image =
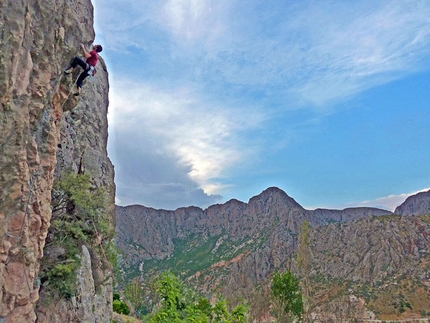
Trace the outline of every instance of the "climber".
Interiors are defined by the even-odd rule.
[[[81,73],[76,83],[77,85],[77,91],[74,95],[79,97],[81,90],[83,81],[88,75],[95,76],[95,67],[98,61],[98,55],[102,50],[102,45],[94,45],[92,50],[89,52],[87,52],[83,44],[80,45],[84,56],[86,60],[85,61],[79,57],[75,57],[71,60],[70,67],[63,72],[66,74],[71,74],[73,70],[77,65],[81,66],[84,71]]]

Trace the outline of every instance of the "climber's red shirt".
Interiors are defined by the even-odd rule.
[[[89,54],[92,55],[88,58],[86,60],[87,63],[93,66],[96,66],[98,59],[98,53],[94,50],[90,51]]]

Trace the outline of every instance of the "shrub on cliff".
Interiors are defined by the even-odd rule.
[[[71,298],[76,292],[76,272],[80,265],[80,254],[82,245],[86,245],[94,250],[98,250],[97,244],[101,243],[106,251],[109,262],[116,263],[116,253],[112,241],[114,230],[109,221],[105,207],[105,190],[93,186],[89,175],[85,174],[67,173],[54,183],[51,195],[52,199],[51,204],[52,212],[51,225],[49,229],[44,252],[46,256],[42,258],[40,273],[43,292],[53,295],[58,294],[64,298]]]

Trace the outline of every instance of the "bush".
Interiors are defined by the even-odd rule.
[[[274,274],[271,287],[273,299],[275,304],[276,315],[280,321],[284,322],[289,321],[293,322],[296,318],[300,321],[304,311],[303,303],[299,280],[289,271],[281,274],[277,273]]]
[[[113,311],[120,314],[128,315],[130,312],[130,310],[125,302],[123,302],[120,300],[114,300],[113,303]]]
[[[68,299],[76,293],[76,272],[80,265],[79,255],[84,244],[98,251],[97,231],[107,252],[108,260],[116,264],[116,252],[112,242],[114,230],[106,213],[105,202],[105,191],[100,188],[92,187],[90,175],[69,173],[54,182],[51,194],[51,202],[52,216],[45,247],[45,255],[42,259],[40,272],[43,291],[52,295],[59,294],[59,296]]]
[[[220,299],[212,306],[208,300],[201,297],[197,297],[195,293],[191,292],[179,279],[170,272],[167,272],[160,275],[156,281],[154,287],[160,298],[160,307],[152,313],[146,316],[145,322],[152,323],[186,323],[190,322],[197,323],[220,322],[227,323],[245,323],[245,319],[247,315],[247,307],[243,304],[237,306],[230,311],[228,309],[228,302],[224,299]]]

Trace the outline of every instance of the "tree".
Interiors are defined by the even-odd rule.
[[[311,260],[311,251],[310,234],[309,222],[305,220],[299,228],[298,245],[297,258],[298,268],[301,278],[301,288],[303,295],[303,299],[304,315],[303,317],[305,322],[311,322],[310,313],[310,284]]]
[[[185,287],[184,285],[176,276],[169,272],[160,275],[155,284],[155,288],[160,298],[160,306],[156,311],[148,315],[145,322],[152,323],[207,323],[211,322],[216,323],[245,323],[245,318],[247,314],[247,308],[242,303],[229,311],[226,299],[220,299],[212,306],[208,300],[201,297],[197,298],[196,293]]]
[[[63,174],[61,178],[55,180],[51,193],[51,204],[52,214],[50,227],[46,239],[44,252],[45,256],[41,260],[40,274],[43,292],[54,297],[59,296],[66,299],[72,298],[76,292],[76,274],[81,262],[80,255],[82,245],[86,245],[90,252],[92,260],[99,257],[105,266],[109,266],[100,253],[99,244],[103,245],[108,262],[113,266],[116,262],[116,252],[112,239],[114,235],[114,227],[106,206],[106,191],[102,188],[96,186],[89,174],[76,174],[72,172]],[[97,289],[101,281],[95,280]]]
[[[271,294],[270,283],[264,284],[251,288],[246,297],[248,300],[250,307],[250,313],[251,321],[260,323],[261,322],[266,322],[268,319],[268,315],[272,304],[271,299]]]
[[[279,322],[283,323],[292,322],[297,319],[297,320],[301,321],[303,313],[304,313],[302,295],[300,289],[300,281],[289,271],[281,274],[277,272],[273,276],[271,288],[274,304],[275,313]]]

